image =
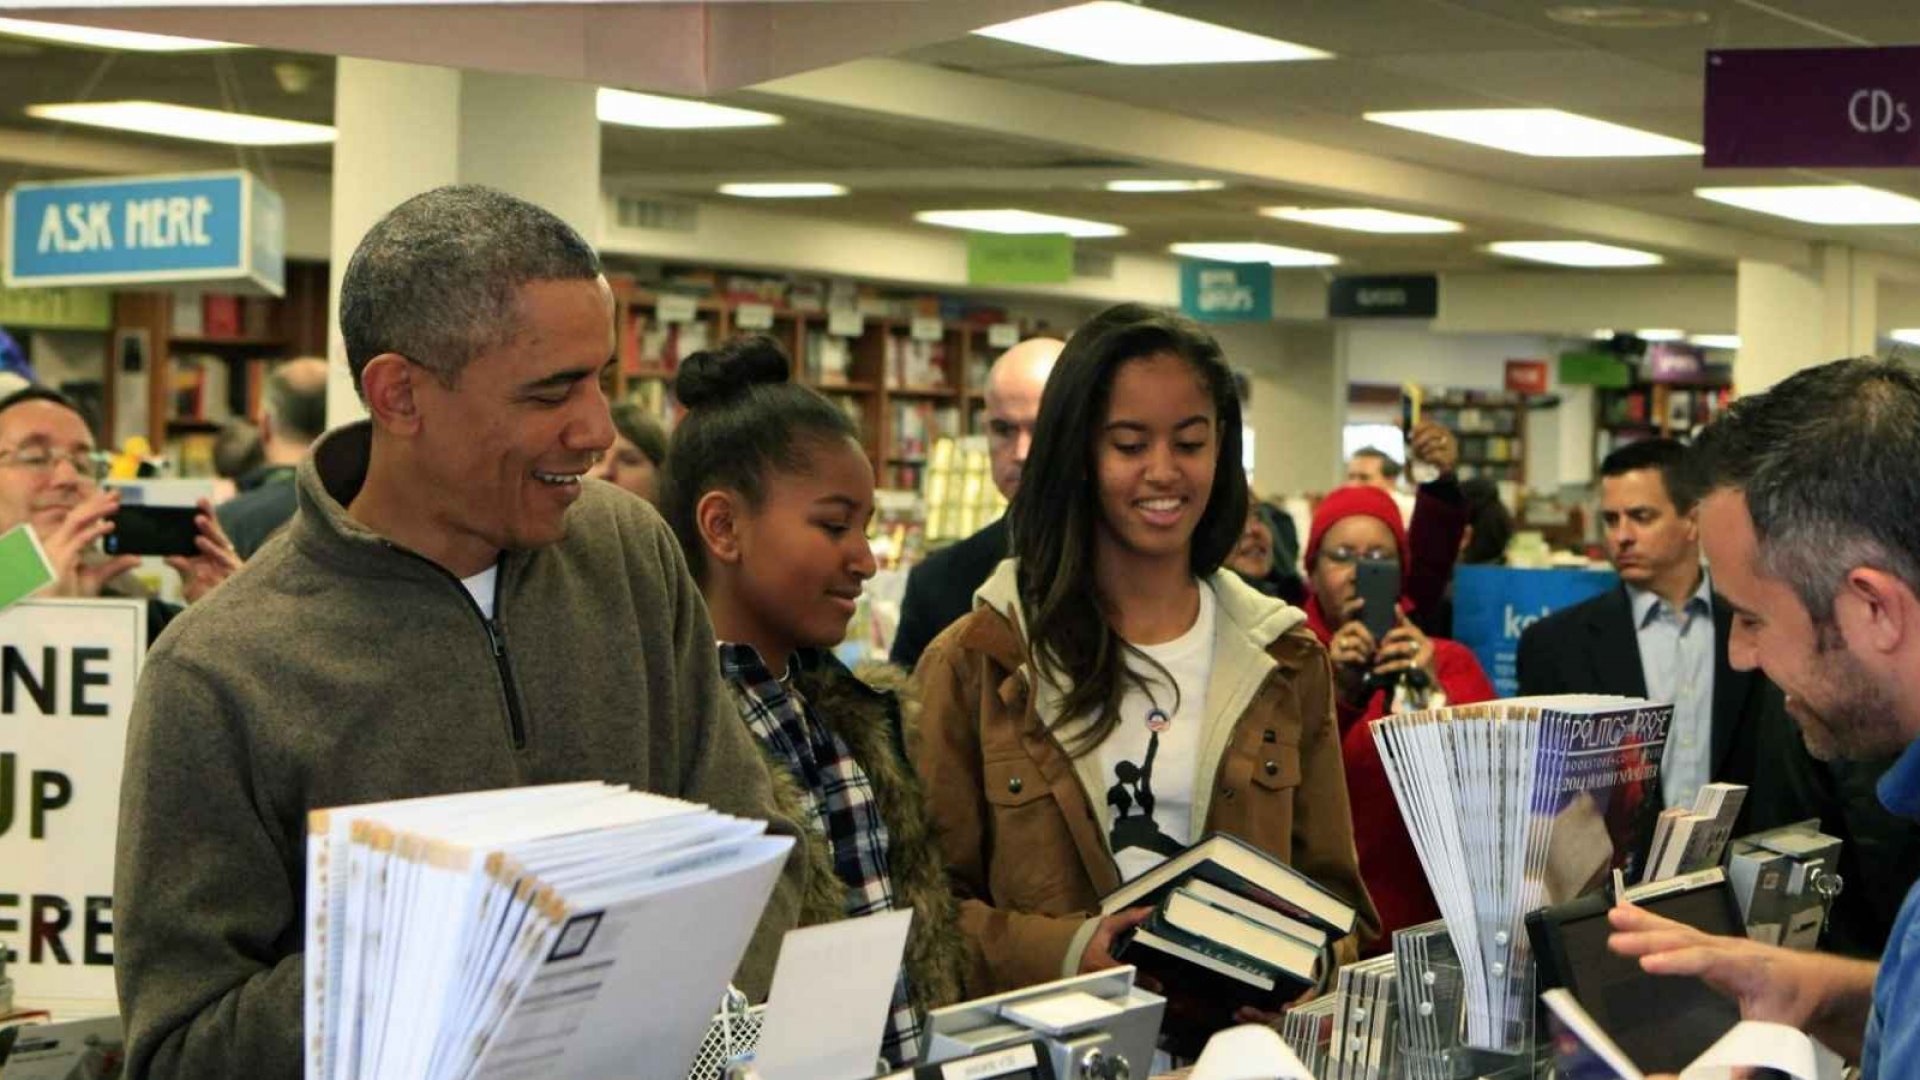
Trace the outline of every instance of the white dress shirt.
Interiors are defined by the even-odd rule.
[[[1653,592],[1627,585],[1643,673],[1650,700],[1674,703],[1675,711],[1664,754],[1661,775],[1665,806],[1692,806],[1698,790],[1711,780],[1713,711],[1716,645],[1710,581],[1703,569],[1699,585],[1679,613]]]

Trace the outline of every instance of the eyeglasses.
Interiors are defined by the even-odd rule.
[[[111,456],[98,451],[82,450],[60,453],[44,445],[29,445],[0,451],[0,464],[39,471],[51,471],[62,461],[71,465],[75,473],[96,483],[105,479],[110,469]]]
[[[1322,549],[1320,553],[1322,557],[1342,565],[1351,565],[1361,560],[1390,562],[1398,564],[1397,552],[1387,549],[1375,548],[1362,551],[1345,546]]]

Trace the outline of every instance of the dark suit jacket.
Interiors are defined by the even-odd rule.
[[[936,636],[971,610],[975,592],[1010,553],[1008,529],[1004,515],[969,537],[933,554],[910,571],[897,631],[889,655],[890,661],[910,671],[916,666],[920,655]]]
[[[1597,693],[1644,697],[1647,693],[1628,591],[1623,585],[1578,605],[1559,611],[1530,626],[1522,635],[1517,656],[1519,693],[1523,696],[1571,693]],[[1715,638],[1714,685],[1710,755],[1711,780],[1751,785],[1756,761],[1757,735],[1754,721],[1765,708],[1769,683],[1757,673],[1734,671],[1728,663],[1726,644],[1730,630],[1731,608],[1716,596],[1712,604]]]

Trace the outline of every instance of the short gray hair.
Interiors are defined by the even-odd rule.
[[[327,388],[324,359],[302,358],[277,365],[265,380],[264,409],[276,437],[310,443],[326,431]]]
[[[525,284],[542,281],[595,279],[601,274],[599,258],[579,233],[551,212],[506,193],[475,185],[451,185],[432,190],[402,202],[369,230],[350,259],[341,287],[340,320],[353,384],[360,393],[363,370],[372,359],[387,352],[402,355],[432,372],[444,384],[452,387],[466,364],[479,353],[510,341],[518,330],[517,294]]]
[[[1741,398],[1703,431],[1694,449],[1710,488],[1737,490],[1745,494],[1764,572],[1792,587],[1817,627],[1832,623],[1835,597],[1851,569],[1868,566],[1892,574],[1920,594],[1920,476],[1912,466],[1920,457],[1920,376],[1899,363],[1870,357],[1836,361],[1798,372],[1765,393]]]

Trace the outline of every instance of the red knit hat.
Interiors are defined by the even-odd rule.
[[[1332,491],[1318,504],[1313,515],[1304,555],[1304,567],[1311,574],[1325,534],[1338,522],[1353,516],[1368,516],[1379,520],[1391,530],[1398,550],[1404,585],[1409,569],[1410,556],[1408,535],[1397,503],[1384,491],[1373,486],[1349,485]]]

